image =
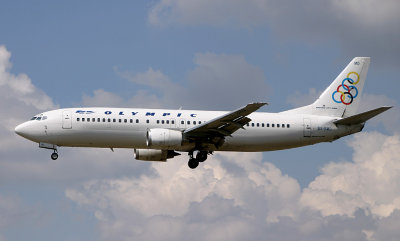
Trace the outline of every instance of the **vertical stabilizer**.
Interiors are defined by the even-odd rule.
[[[370,63],[370,57],[355,57],[331,84],[320,96],[314,103],[308,106],[302,107],[288,111],[291,112],[319,115],[341,117],[347,117],[356,114],[361,99],[361,95]]]

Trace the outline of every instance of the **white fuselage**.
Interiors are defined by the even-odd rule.
[[[132,148],[145,149],[149,148],[146,143],[146,134],[149,129],[159,128],[183,131],[227,113],[220,111],[181,110],[155,109],[103,108],[69,108],[46,112],[38,115],[41,119],[30,120],[18,126],[16,132],[28,139],[40,143],[50,143],[58,146],[81,147],[122,148]],[[323,142],[333,141],[343,136],[361,131],[363,125],[343,126],[337,126],[332,122],[338,118],[326,116],[321,116],[305,114],[273,113],[256,112],[248,116],[252,121],[225,139],[224,145],[209,151],[239,151],[252,152],[278,150],[303,146]],[[189,151],[194,146],[184,145],[174,150],[178,151]]]

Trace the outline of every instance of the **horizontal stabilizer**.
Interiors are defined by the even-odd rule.
[[[393,107],[391,106],[385,106],[358,114],[345,118],[338,120],[334,122],[335,124],[346,125],[352,125],[359,124],[363,123],[381,113]]]

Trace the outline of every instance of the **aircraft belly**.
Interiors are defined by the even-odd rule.
[[[303,140],[302,131],[293,131],[285,133],[281,133],[277,132],[273,132],[256,134],[257,133],[251,133],[247,135],[235,135],[231,137],[226,138],[224,145],[217,150],[224,151],[240,151],[249,152],[266,151],[270,151],[297,147],[306,145],[309,141],[307,139]]]
[[[53,141],[56,145],[63,146],[95,147],[101,147],[124,148],[145,148],[146,146],[145,131],[129,130],[98,130],[76,131],[70,130],[72,131],[64,131],[62,140],[57,138]]]

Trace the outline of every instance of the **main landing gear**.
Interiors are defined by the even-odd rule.
[[[199,165],[199,162],[203,162],[207,159],[208,151],[198,151],[196,155],[196,157],[194,157],[193,152],[192,150],[189,154],[190,160],[189,158],[188,164],[189,168],[194,169]]]

